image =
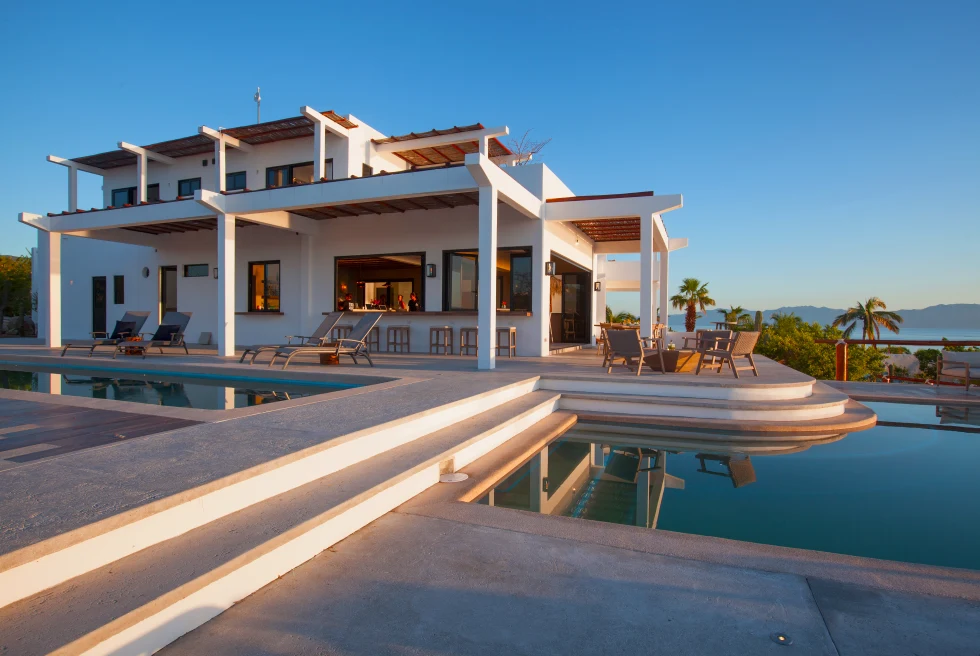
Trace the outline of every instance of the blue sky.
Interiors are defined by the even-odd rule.
[[[119,139],[142,144],[193,134],[198,125],[231,126],[254,122],[254,86],[262,85],[264,119],[296,115],[301,104],[353,114],[384,132],[395,134],[481,121],[554,139],[541,156],[578,194],[631,192],[684,193],[685,207],[664,216],[670,234],[690,238],[691,246],[672,257],[672,289],[686,275],[706,280],[717,302],[761,309],[806,304],[840,307],[877,294],[893,308],[915,308],[938,303],[980,302],[980,270],[975,263],[980,236],[980,2],[764,2],[648,2],[630,6],[560,3],[355,3],[351,4],[167,3],[165,9],[144,3],[17,3],[7,8],[0,29],[0,53],[4,66],[0,122],[6,129],[0,163],[0,253],[21,253],[35,241],[33,231],[16,223],[17,212],[60,211],[66,207],[65,169],[45,162],[45,155],[77,156],[111,150]],[[100,205],[99,178],[82,174],[81,207]],[[635,297],[615,299],[616,309],[635,309]]]

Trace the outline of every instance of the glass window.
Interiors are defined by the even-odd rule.
[[[521,311],[531,311],[532,269],[531,255],[512,254],[510,260],[511,264],[510,309]]]
[[[147,202],[156,202],[160,200],[159,187],[159,183],[155,183],[147,186]]]
[[[120,275],[116,275],[114,278],[114,304],[124,304],[125,300],[124,295],[125,286],[124,285],[124,276]]]
[[[288,176],[288,166],[282,166],[267,168],[266,183],[267,188],[281,187]]]
[[[131,205],[135,204],[136,194],[136,187],[130,187],[128,188],[116,189],[112,191],[111,198],[111,206],[116,207],[122,207],[127,204]]]
[[[266,183],[266,188],[280,187],[292,184],[308,184],[314,182],[314,174],[313,161],[267,168]],[[324,176],[329,180],[333,179],[333,164],[332,159],[325,159]]]
[[[246,172],[243,171],[226,174],[226,191],[242,190],[246,189]]]
[[[209,264],[192,264],[190,265],[184,265],[184,277],[207,277],[209,274]]]
[[[477,279],[478,261],[476,252],[454,252],[447,254],[445,269],[448,274],[446,278],[446,297],[445,310],[477,310],[478,277]]]
[[[403,310],[410,309],[412,293],[417,294],[415,310],[423,308],[424,253],[402,253],[340,257],[336,258],[336,309],[341,310],[372,306]]]
[[[280,261],[267,261],[265,262],[249,262],[249,312],[280,312]]]
[[[191,179],[181,180],[178,183],[178,196],[192,196],[194,192],[201,189],[201,177]]]

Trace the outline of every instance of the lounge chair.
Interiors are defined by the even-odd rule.
[[[606,335],[606,341],[608,352],[606,357],[607,373],[611,373],[614,362],[618,359],[623,359],[623,365],[632,371],[635,367],[636,375],[639,376],[645,363],[653,370],[655,361],[659,363],[660,372],[665,374],[660,335],[654,336],[651,341],[653,347],[646,347],[638,329],[608,329]]]
[[[173,311],[165,314],[156,332],[147,340],[136,342],[123,342],[116,347],[113,357],[124,351],[131,354],[141,353],[145,360],[149,348],[158,348],[162,355],[164,348],[183,348],[185,354],[189,354],[184,337],[186,329],[192,315],[190,312],[179,312]],[[142,336],[150,335],[150,333],[141,333]]]
[[[980,353],[974,352],[965,352],[943,351],[940,358],[937,362],[937,369],[936,382],[941,383],[943,378],[964,381],[967,394],[971,386],[971,379],[980,379]]]
[[[90,358],[97,348],[102,346],[115,348],[128,337],[138,335],[150,313],[141,311],[127,311],[121,320],[117,321],[112,332],[94,332],[90,333],[95,341],[91,344],[65,344],[61,356],[63,358],[69,349],[88,349]]]
[[[718,366],[718,373],[721,373],[726,363],[730,366],[735,378],[739,378],[738,371],[751,369],[755,376],[759,375],[752,353],[757,343],[761,333],[757,331],[742,331],[727,339],[716,339],[713,343],[708,339],[702,339],[702,346],[698,351],[700,358],[695,374],[699,375],[702,368],[710,369]],[[735,362],[735,358],[743,358],[748,360],[749,366],[738,367]],[[706,358],[712,358],[711,363],[706,363]]]
[[[250,364],[254,364],[257,356],[264,352],[275,352],[282,348],[286,348],[296,346],[300,347],[325,346],[329,339],[331,332],[344,315],[344,312],[334,312],[326,315],[321,323],[310,336],[286,335],[287,344],[253,346],[245,349],[239,362],[242,363],[251,352]],[[293,340],[297,340],[295,344]]]
[[[269,364],[270,368],[275,364],[278,358],[285,357],[284,370],[294,357],[302,355],[315,355],[332,354],[337,356],[346,355],[350,356],[356,365],[358,356],[366,358],[372,368],[373,364],[369,354],[367,340],[371,331],[378,323],[385,312],[369,311],[358,322],[347,337],[340,339],[337,343],[321,346],[293,346],[281,348],[275,351]]]

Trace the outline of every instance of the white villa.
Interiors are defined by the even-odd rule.
[[[669,237],[660,215],[683,206],[681,195],[656,195],[651,191],[610,195],[576,196],[545,164],[521,162],[500,141],[509,128],[474,125],[389,137],[352,116],[302,107],[299,116],[229,129],[200,128],[194,135],[140,147],[120,141],[117,150],[70,159],[47,157],[68,170],[68,210],[60,213],[20,214],[20,221],[39,230],[35,282],[39,297],[39,334],[50,347],[109,328],[128,310],[152,311],[144,330],[151,331],[166,311],[193,312],[186,336],[193,343],[199,333],[211,333],[221,356],[234,356],[236,344],[280,343],[285,335],[306,335],[346,299],[359,309],[375,301],[391,309],[416,294],[422,311],[387,313],[380,324],[379,349],[386,350],[386,325],[410,326],[410,351],[428,354],[431,326],[449,326],[458,352],[461,327],[478,327],[478,368],[494,369],[498,328],[515,328],[518,356],[547,356],[554,344],[592,343],[604,314],[606,291],[639,291],[642,333],[649,336],[658,305],[666,320],[669,252],[687,246],[687,240]],[[83,209],[77,207],[77,171],[103,176],[104,207]],[[610,262],[608,254],[640,253],[640,262]]]

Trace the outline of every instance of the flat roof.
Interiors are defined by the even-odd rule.
[[[312,136],[315,132],[312,120],[304,116],[299,116],[220,130],[220,132],[250,145],[256,145],[297,138]],[[143,146],[147,150],[174,158],[213,153],[214,143],[209,137],[199,134]],[[109,169],[127,166],[135,166],[137,156],[125,150],[114,150],[103,153],[75,158],[72,161],[101,169]],[[359,126],[329,109],[320,113],[343,127],[350,129]]]
[[[441,136],[483,130],[484,126],[481,122],[466,126],[454,126],[448,129],[434,129],[419,133],[412,132],[407,134],[372,140],[376,144],[381,144],[405,142],[405,150],[394,151],[395,155],[415,166],[430,166],[436,164],[454,163],[461,162],[465,159],[465,155],[479,152],[479,144],[478,140],[469,141],[453,144],[422,148],[411,148],[411,141],[437,136]],[[489,140],[490,151],[489,156],[494,157],[512,155],[512,151],[503,144],[496,138],[492,136]]]

